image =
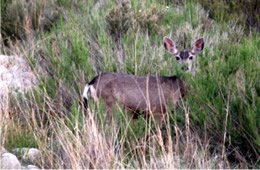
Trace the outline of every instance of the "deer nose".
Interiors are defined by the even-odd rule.
[[[183,65],[182,63],[181,69],[184,71],[188,71],[188,66],[185,62]]]

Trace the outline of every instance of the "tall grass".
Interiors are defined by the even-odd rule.
[[[58,0],[56,5],[62,7],[64,16],[60,18],[56,26],[52,27],[49,32],[42,32],[19,43],[9,42],[9,47],[2,48],[1,52],[21,55],[27,57],[32,69],[38,77],[39,86],[20,96],[10,96],[6,105],[1,105],[1,142],[5,148],[10,149],[17,147],[38,147],[43,153],[37,165],[43,168],[238,168],[259,167],[259,115],[260,111],[259,88],[259,33],[253,33],[248,36],[244,36],[242,27],[220,25],[208,18],[208,14],[199,4],[189,1],[177,9],[175,4],[167,4],[156,1],[126,1],[122,3],[130,3],[125,13],[116,15],[121,12],[120,3],[116,1],[101,1],[81,0],[73,2]],[[105,71],[122,72],[139,75],[153,74],[166,75],[179,74],[176,67],[175,60],[164,49],[162,42],[165,36],[172,37],[177,43],[178,48],[189,48],[193,40],[200,37],[204,37],[206,44],[204,52],[198,56],[197,66],[201,69],[195,77],[188,75],[182,77],[189,85],[189,93],[183,102],[181,108],[168,114],[163,125],[160,129],[152,119],[147,120],[141,115],[137,121],[131,120],[122,107],[117,105],[114,109],[115,122],[110,126],[107,121],[103,102],[92,103],[87,113],[82,110],[81,96],[82,90],[86,82],[90,81],[97,73]],[[122,24],[122,19],[129,19],[129,24],[126,31],[118,30],[121,36],[119,41],[110,31],[116,28],[109,24]],[[159,21],[152,17],[160,17]],[[144,20],[147,24],[140,24]]]

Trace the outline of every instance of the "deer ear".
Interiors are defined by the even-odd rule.
[[[197,40],[196,40],[194,44],[193,43],[192,53],[195,53],[196,54],[203,50],[204,46],[204,40],[205,39],[201,38]]]
[[[164,46],[167,51],[173,54],[175,54],[179,51],[177,51],[175,43],[169,38],[165,37],[164,40]]]

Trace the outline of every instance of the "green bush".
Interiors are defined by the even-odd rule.
[[[192,80],[191,92],[188,98],[189,104],[191,109],[192,123],[195,127],[203,131],[207,131],[209,136],[211,136],[214,147],[221,146],[225,130],[225,126],[227,126],[226,132],[227,136],[225,143],[226,148],[231,152],[228,157],[238,158],[238,154],[244,155],[249,160],[257,161],[260,150],[260,143],[259,126],[260,119],[259,115],[260,111],[260,98],[259,87],[260,79],[259,77],[260,69],[259,65],[260,61],[259,57],[260,51],[258,47],[260,43],[259,38],[259,34],[258,33],[246,38],[245,37],[240,45],[230,45],[226,46],[227,50],[225,54],[224,58],[218,58],[214,65],[210,67],[205,66],[201,67],[200,66],[202,73],[197,75],[196,79]],[[208,60],[208,56],[204,56],[201,60]],[[209,74],[203,74],[206,70]],[[227,121],[225,121],[227,115]]]
[[[210,17],[219,22],[233,22],[234,25],[237,21],[237,23],[242,25],[246,25],[248,31],[253,30],[260,31],[260,15],[259,17],[260,9],[260,4],[258,0],[221,0],[217,1],[205,0],[195,0],[198,2],[207,10],[209,11]]]
[[[150,35],[155,33],[159,35],[163,35],[165,34],[165,30],[163,26],[162,27],[162,22],[164,18],[166,12],[166,8],[160,7],[158,5],[154,5],[149,8],[145,9],[145,8],[138,9],[140,10],[135,13],[134,12],[134,17],[136,26],[135,30],[137,30],[139,28],[144,32],[148,32],[149,34]]]
[[[31,1],[23,0],[2,0],[1,5],[1,33],[4,38],[12,37],[21,39],[27,37],[25,36],[36,31],[46,30],[50,30],[51,26],[56,22],[60,15],[60,11],[58,9],[55,4],[55,0],[46,1],[30,0]]]
[[[131,5],[129,0],[120,0],[122,1],[118,1],[118,4],[112,7],[109,11],[106,17],[107,25],[108,30],[111,36],[116,40],[121,38],[128,30],[132,25],[132,15],[133,15],[130,7]]]

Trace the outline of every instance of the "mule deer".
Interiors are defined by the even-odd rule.
[[[144,76],[140,76],[118,73],[102,73],[98,75],[90,82],[86,85],[83,93],[84,105],[87,110],[88,98],[89,96],[95,100],[99,99],[103,99],[105,104],[107,108],[107,111],[110,121],[112,120],[112,108],[116,101],[117,102],[123,105],[126,109],[131,111],[135,117],[142,112],[146,115],[150,115],[151,113],[155,113],[159,114],[162,120],[167,110],[166,104],[171,101],[173,102],[175,108],[177,108],[182,97],[184,97],[186,93],[187,89],[185,82],[179,78],[175,76],[154,76],[150,75]],[[204,46],[204,42],[203,38],[196,40],[191,50],[178,51],[174,42],[169,38],[164,38],[164,46],[168,52],[169,52],[174,56],[181,68],[185,70],[194,74],[195,70],[194,62],[196,56],[199,52],[203,50]]]

